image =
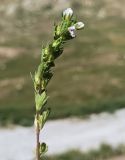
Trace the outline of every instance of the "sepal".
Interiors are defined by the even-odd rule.
[[[46,143],[42,142],[44,143],[40,144],[40,149],[39,147],[40,151],[39,150],[40,154],[40,159],[43,155],[44,154],[48,151],[48,145],[47,147]]]
[[[39,123],[40,129],[42,129],[44,125],[47,120],[48,117],[50,113],[50,108],[47,108],[47,109],[43,111],[41,115],[39,117]]]
[[[41,94],[37,93],[35,93],[35,97],[36,109],[38,111],[40,111],[45,104],[46,104],[48,97],[45,91]]]

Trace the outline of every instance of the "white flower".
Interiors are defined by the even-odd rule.
[[[73,10],[71,8],[67,8],[67,9],[63,11],[63,17],[67,18],[71,18],[73,14]]]
[[[75,32],[76,29],[75,26],[72,26],[68,28],[69,34],[70,32],[71,37],[74,37],[72,38],[76,37]]]
[[[82,22],[78,22],[75,24],[75,28],[78,29],[78,30],[83,28],[84,27],[84,23]]]

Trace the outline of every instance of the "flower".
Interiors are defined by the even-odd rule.
[[[75,24],[75,28],[78,30],[83,28],[84,27],[84,23],[82,22],[78,22]]]
[[[68,30],[72,38],[76,37],[75,32],[76,29],[75,26],[72,26],[68,28]]]
[[[63,15],[64,19],[70,19],[73,15],[73,10],[70,8],[68,8],[63,11]]]

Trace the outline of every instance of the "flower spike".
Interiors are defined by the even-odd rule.
[[[49,43],[45,46],[42,46],[41,55],[41,60],[39,65],[35,73],[32,77],[34,84],[35,99],[36,111],[35,119],[34,123],[36,128],[36,139],[37,143],[36,148],[36,160],[40,160],[40,159],[45,152],[46,152],[48,148],[46,144],[44,143],[40,143],[39,136],[40,136],[40,132],[44,126],[47,119],[51,111],[50,109],[46,107],[46,104],[48,100],[47,92],[47,88],[48,84],[51,79],[53,75],[52,69],[55,65],[55,59],[56,59],[63,53],[64,47],[64,43],[68,42],[67,41],[72,39],[76,37],[76,33],[75,35],[76,30],[82,29],[84,27],[84,23],[82,22],[77,22],[74,16],[73,15],[73,10],[70,8],[65,9],[62,14],[62,19],[60,23],[56,24],[54,24],[54,37],[51,43]]]

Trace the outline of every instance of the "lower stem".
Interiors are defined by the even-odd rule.
[[[39,113],[36,113],[36,121],[37,119],[36,126],[36,160],[40,160],[40,144],[39,140],[40,134],[39,119]]]

